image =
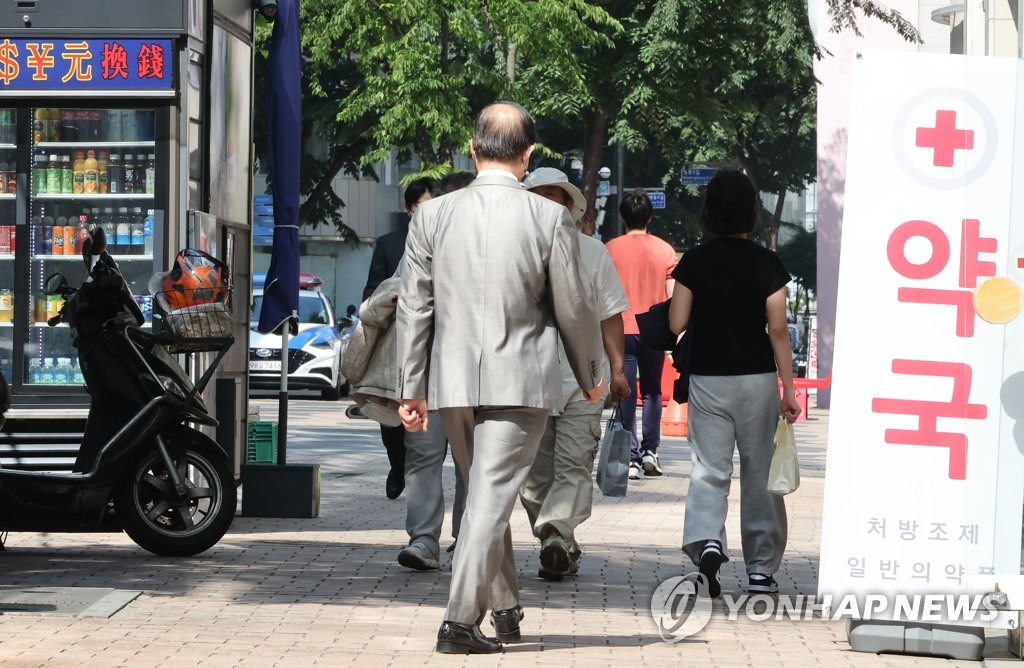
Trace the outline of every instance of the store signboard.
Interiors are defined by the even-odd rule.
[[[915,593],[974,594],[1006,574],[1019,575],[1024,481],[1024,229],[1019,223],[1024,212],[1024,182],[1013,169],[1024,157],[1024,127],[1017,128],[1016,111],[1024,100],[1024,66],[1016,59],[866,51],[855,60],[837,309],[819,586],[820,596],[871,596]]]
[[[172,64],[175,58],[170,39],[57,39],[39,38],[17,39],[3,38],[0,42],[0,94],[20,91],[37,93],[50,92],[118,91],[137,90],[171,91],[173,87]]]

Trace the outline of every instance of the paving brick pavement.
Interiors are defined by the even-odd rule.
[[[42,610],[0,615],[0,666],[25,666],[395,666],[426,665],[599,667],[691,662],[712,666],[822,665],[833,666],[927,666],[979,664],[924,657],[867,654],[850,651],[842,622],[729,619],[720,601],[703,632],[676,644],[663,641],[648,609],[652,593],[661,581],[692,571],[679,550],[690,458],[684,438],[665,438],[660,452],[666,476],[631,482],[627,498],[595,497],[594,516],[579,529],[584,555],[579,576],[557,584],[536,579],[538,548],[530,536],[525,513],[518,507],[512,520],[525,616],[522,643],[508,645],[506,654],[483,657],[443,656],[432,651],[446,600],[450,575],[447,554],[440,572],[416,573],[400,567],[394,559],[406,540],[404,529],[405,496],[390,502],[382,494],[387,465],[375,422],[345,418],[347,402],[327,403],[292,399],[289,421],[289,463],[319,463],[322,471],[321,514],[316,519],[237,518],[223,542],[196,558],[172,559],[150,556],[121,534],[11,534],[0,557],[3,573],[0,590],[64,587],[101,587],[143,592],[111,618],[61,616]],[[828,412],[812,407],[810,420],[796,426],[803,476],[801,488],[787,499],[790,516],[790,542],[779,578],[783,594],[814,596],[816,587]],[[739,591],[743,563],[737,548],[722,570],[724,591]],[[730,498],[729,536],[738,547],[738,481]],[[277,402],[257,399],[265,419],[274,419]],[[449,459],[444,476],[450,501],[455,473]],[[991,644],[997,653],[1002,638],[994,632]]]

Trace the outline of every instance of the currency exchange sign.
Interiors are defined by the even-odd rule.
[[[37,38],[14,39],[4,38],[0,43],[0,94],[21,91],[161,90],[173,91],[173,64],[175,56],[170,39],[82,39],[78,40]]]

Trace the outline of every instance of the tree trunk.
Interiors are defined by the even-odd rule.
[[[593,235],[595,231],[595,226],[597,214],[596,204],[596,194],[599,177],[597,172],[600,168],[607,139],[607,114],[599,110],[588,109],[583,112],[583,186],[582,191],[587,203],[587,210],[579,224],[580,229],[584,234]],[[615,219],[613,213],[606,213],[606,222]]]
[[[516,71],[518,44],[513,42],[508,45],[506,60],[506,76],[510,87],[515,84],[516,76]]]
[[[784,189],[783,192],[778,194],[778,197],[770,226],[766,227],[768,247],[773,251],[777,250],[779,230],[781,225],[781,217],[787,193]]]

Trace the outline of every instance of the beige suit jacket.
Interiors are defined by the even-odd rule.
[[[580,257],[578,235],[566,208],[529,192],[513,180],[499,175],[480,176],[468,187],[418,205],[408,234],[397,313],[398,361],[401,399],[427,399],[430,409],[505,405],[560,410],[563,404],[557,345],[560,332],[568,361],[584,391],[599,384],[602,347],[596,301],[579,270]]]

